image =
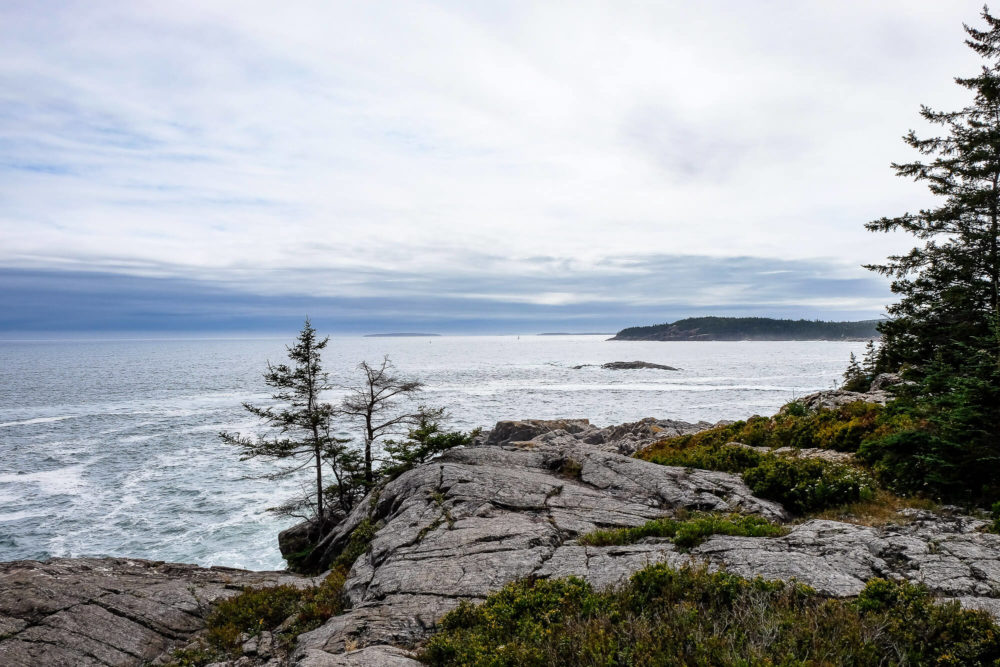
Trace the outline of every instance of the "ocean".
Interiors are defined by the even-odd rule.
[[[130,340],[0,341],[0,561],[65,556],[124,556],[255,569],[282,569],[276,534],[295,521],[265,511],[310,483],[308,475],[279,481],[260,479],[275,466],[267,461],[240,462],[234,449],[219,442],[218,431],[260,432],[260,425],[240,407],[243,401],[266,403],[270,395],[261,375],[268,361],[281,362],[287,339],[174,339]],[[836,385],[852,351],[860,356],[864,342],[608,342],[605,336],[527,336],[411,337],[407,338],[332,337],[323,359],[335,385],[346,388],[358,382],[357,363],[389,356],[400,374],[426,383],[419,402],[448,409],[450,429],[488,428],[503,419],[587,418],[601,426],[652,417],[688,420],[744,419],[754,414],[768,415],[795,397]],[[603,370],[601,362],[637,360],[669,365],[681,370]],[[344,423],[339,434],[352,438],[357,430]],[[334,390],[327,399],[336,403],[341,390]]]

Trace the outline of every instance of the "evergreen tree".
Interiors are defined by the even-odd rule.
[[[439,409],[406,409],[406,401],[414,397],[424,386],[422,382],[397,376],[389,357],[385,356],[380,364],[375,365],[362,362],[358,367],[364,377],[361,385],[350,387],[340,406],[340,414],[361,426],[363,431],[363,461],[365,486],[370,487],[374,485],[379,476],[375,446],[379,440],[398,433],[404,433],[411,427],[418,425],[425,419],[435,423],[444,413]]]
[[[902,299],[887,309],[892,318],[879,326],[883,337],[874,371],[903,369],[912,383],[894,388],[896,399],[886,410],[904,429],[862,444],[858,453],[892,488],[953,500],[990,503],[1000,497],[1000,434],[995,427],[1000,419],[1000,199],[1000,20],[984,9],[985,31],[966,26],[966,44],[985,60],[978,75],[954,80],[973,94],[971,104],[957,111],[939,112],[922,106],[921,115],[930,123],[944,128],[943,136],[921,139],[912,130],[903,139],[928,159],[893,166],[898,175],[926,182],[931,192],[941,198],[939,207],[867,223],[871,231],[904,230],[924,244],[870,268],[893,278],[892,288]]]
[[[845,390],[858,392],[865,391],[870,383],[866,383],[866,379],[854,352],[850,353],[848,366],[843,375],[844,383],[841,387]]]
[[[927,183],[930,191],[943,199],[938,207],[867,223],[871,231],[906,230],[924,243],[903,255],[891,256],[886,263],[867,267],[893,278],[892,290],[902,298],[888,309],[891,319],[879,325],[883,338],[877,370],[897,370],[904,364],[920,365],[934,358],[957,367],[962,362],[962,345],[989,346],[999,362],[996,332],[1000,317],[1000,125],[1000,21],[984,8],[985,31],[966,26],[966,44],[985,60],[978,75],[954,80],[973,95],[972,103],[958,111],[940,112],[922,106],[920,115],[931,124],[944,128],[943,136],[920,138],[912,129],[903,140],[929,159],[892,165],[898,175]]]
[[[332,405],[321,401],[321,394],[331,388],[321,363],[321,353],[328,343],[328,338],[319,339],[308,318],[294,345],[286,347],[291,364],[268,364],[264,379],[266,384],[275,390],[272,396],[278,405],[262,407],[243,402],[246,410],[277,431],[276,435],[253,438],[230,432],[219,433],[222,440],[239,448],[241,461],[259,457],[274,459],[297,459],[303,462],[281,470],[277,475],[286,475],[312,465],[315,472],[315,513],[322,522],[327,510],[324,503],[323,464],[328,455],[336,450],[339,441],[331,436],[331,419],[334,413]]]

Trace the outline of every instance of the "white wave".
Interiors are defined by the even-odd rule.
[[[67,416],[49,417],[45,417],[35,418],[19,421],[0,423],[0,428],[45,423],[50,423],[75,418],[77,415],[65,415]]]
[[[83,465],[74,465],[54,470],[23,474],[6,474],[0,475],[0,484],[8,483],[13,484],[33,483],[38,485],[39,489],[46,495],[78,495],[88,485],[82,478]]]
[[[23,510],[25,511],[17,511],[9,513],[0,513],[0,523],[11,522],[17,521],[21,519],[39,517],[43,516],[42,513]]]

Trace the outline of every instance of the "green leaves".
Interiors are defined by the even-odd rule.
[[[675,569],[660,563],[636,572],[625,585],[599,592],[580,579],[524,580],[510,584],[478,605],[464,602],[440,621],[438,633],[428,641],[420,659],[431,665],[501,666],[544,665],[742,665],[990,665],[1000,659],[1000,630],[984,612],[962,610],[957,603],[936,605],[923,587],[877,579],[868,585],[856,601],[827,599],[801,584],[743,578],[726,572],[710,572],[697,566]]]

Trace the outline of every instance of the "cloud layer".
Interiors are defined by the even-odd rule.
[[[978,66],[962,44],[961,22],[976,22],[979,2],[914,1],[807,3],[727,1],[712,3],[421,3],[94,2],[70,3],[6,2],[0,14],[0,264],[28,275],[87,272],[169,280],[243,294],[314,294],[326,299],[420,299],[544,308],[617,303],[637,309],[801,306],[824,313],[879,312],[887,291],[857,267],[905,246],[906,239],[873,237],[861,228],[865,221],[927,204],[922,188],[893,178],[887,163],[909,157],[898,137],[916,122],[920,102],[949,109],[965,102],[950,78]]]

